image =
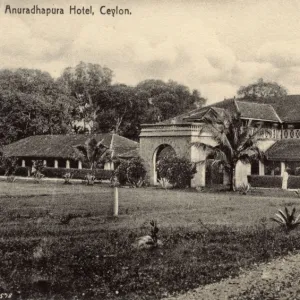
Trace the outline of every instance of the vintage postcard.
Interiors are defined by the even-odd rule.
[[[119,300],[198,300],[300,299],[300,242],[299,238],[300,208],[300,2],[296,0],[174,0],[99,0],[67,1],[1,0],[0,5],[0,299],[37,300]]]

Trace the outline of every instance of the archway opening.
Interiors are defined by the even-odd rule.
[[[173,147],[167,144],[161,144],[155,151],[153,157],[153,167],[154,175],[153,182],[154,180],[154,185],[158,185],[160,177],[156,167],[159,160],[165,157],[169,157],[176,156],[176,153]]]

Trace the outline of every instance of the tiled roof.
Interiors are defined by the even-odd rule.
[[[84,144],[88,138],[93,137],[98,141],[103,140],[103,144],[114,151],[114,157],[124,153],[125,153],[138,147],[138,143],[116,134],[106,133],[108,134],[101,134],[87,135],[81,134],[75,135],[39,135],[26,138],[5,146],[3,150],[4,154],[9,156],[24,157],[35,157],[70,158],[76,158],[76,153],[73,146]]]
[[[300,139],[283,139],[278,141],[265,152],[266,156],[268,160],[281,161],[300,161]]]
[[[279,122],[281,121],[273,107],[269,104],[257,103],[248,102],[240,101],[237,100],[236,103],[238,110],[241,113],[241,117],[246,118],[260,120],[265,120]]]
[[[210,108],[214,110],[219,113],[222,113],[221,109],[226,110],[230,113],[235,113],[240,112],[242,118],[279,122],[281,121],[273,107],[269,104],[259,103],[254,103],[241,101],[234,99],[228,99],[221,102],[216,103],[206,107],[202,108],[202,110],[196,113],[192,114],[184,120],[190,121],[194,121],[199,120],[208,112]]]
[[[189,122],[197,121],[201,120],[204,116],[208,114],[212,111],[215,111],[216,113],[222,115],[220,114],[224,113],[224,109],[223,108],[215,107],[204,107],[202,110],[202,111],[192,114],[188,117],[183,120],[185,120]]]
[[[288,95],[286,96],[281,98],[277,98],[255,99],[244,99],[242,100],[243,102],[262,103],[268,104],[272,106],[278,115],[282,122],[300,122],[300,95]]]
[[[124,159],[134,158],[139,156],[139,149],[137,148],[135,149],[134,149],[127,151],[123,153],[119,153],[117,156],[120,158],[126,158]]]
[[[246,99],[248,98],[238,99],[228,99],[200,108],[194,110],[161,122],[160,124],[170,124],[187,123],[193,121],[198,121],[208,112],[209,108],[221,108],[226,110],[231,113],[240,112],[242,118],[261,120],[283,123],[287,123],[300,122],[300,95],[287,95],[287,96],[280,98]]]

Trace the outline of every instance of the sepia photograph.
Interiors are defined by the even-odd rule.
[[[85,0],[41,1],[27,0],[1,0],[0,5],[0,299],[29,300],[300,300],[300,0],[265,0]]]

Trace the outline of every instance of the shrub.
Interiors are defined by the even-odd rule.
[[[121,185],[125,185],[127,182],[127,163],[126,161],[122,161],[116,170],[115,169],[114,175],[119,183]]]
[[[71,182],[70,181],[73,176],[74,175],[70,172],[66,172],[62,177],[64,178],[64,184],[71,184]]]
[[[291,176],[291,174],[288,178],[288,188],[293,189],[299,189],[300,187],[300,177],[298,176]]]
[[[250,190],[250,185],[249,183],[247,184],[243,184],[236,190],[242,195],[247,195],[247,194]]]
[[[127,174],[128,182],[134,186],[137,187],[141,186],[143,184],[146,174],[146,170],[142,161],[140,158],[134,158],[128,161],[127,162]]]
[[[26,167],[17,167],[15,172],[14,175],[17,176],[28,176],[28,168]],[[0,167],[0,176],[4,176],[5,174],[5,169],[2,167]]]
[[[169,157],[165,157],[160,160],[157,164],[157,171],[160,178],[164,178],[171,184],[176,188],[184,188],[190,185],[190,182],[196,172],[196,167],[189,161],[185,158],[171,156]]]
[[[63,176],[68,172],[72,173],[72,178],[76,179],[80,179],[84,180],[85,179],[87,174],[93,173],[97,180],[108,180],[112,177],[113,173],[111,170],[95,169],[92,171],[89,169],[78,169],[72,168],[68,169],[64,168],[58,168],[46,167],[43,169],[43,173],[46,177],[53,178],[64,178]]]
[[[44,169],[44,164],[42,160],[33,160],[33,165],[32,170],[35,184],[36,183],[40,183],[43,177],[45,177],[46,176],[42,173]]]
[[[16,170],[18,166],[17,165],[17,158],[13,157],[7,157],[3,156],[2,158],[1,156],[1,164],[4,170],[5,170],[4,175],[6,176],[10,176],[15,175]]]
[[[274,176],[266,175],[262,176],[258,175],[248,175],[248,181],[252,187],[256,187],[275,188],[281,188],[282,186],[282,177],[280,176]]]
[[[29,167],[17,167],[15,174],[17,176],[28,176]]]
[[[295,170],[295,176],[299,176],[300,174],[300,167],[296,167]]]
[[[120,165],[119,165],[114,174],[120,184],[123,185],[127,183],[131,184],[133,186],[137,187],[141,186],[144,182],[144,181],[146,174],[146,170],[144,166],[143,161],[139,158],[133,158],[133,159],[126,161],[121,161]]]

